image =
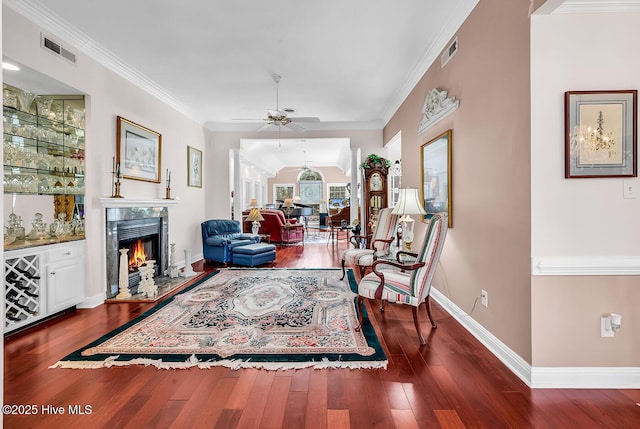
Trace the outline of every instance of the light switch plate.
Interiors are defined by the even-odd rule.
[[[623,180],[623,198],[626,199],[633,199],[637,198],[637,189],[638,185],[636,181],[630,180]]]

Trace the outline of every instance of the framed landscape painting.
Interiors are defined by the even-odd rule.
[[[447,131],[421,146],[420,158],[421,164],[421,186],[422,202],[427,213],[423,216],[423,221],[428,221],[435,213],[446,213],[448,216],[448,225],[450,229],[453,225],[452,220],[452,189],[451,185],[452,179],[452,130]]]
[[[161,156],[161,134],[119,116],[117,118],[117,145],[116,150],[119,173],[123,178],[160,183],[161,178],[160,175],[161,168],[160,164]]]
[[[628,177],[637,177],[637,90],[615,90],[613,91],[569,91],[565,93],[565,178]]]

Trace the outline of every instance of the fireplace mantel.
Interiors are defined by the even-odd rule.
[[[149,200],[139,199],[115,198],[104,197],[100,199],[101,205],[106,208],[121,208],[144,207],[167,207],[177,205],[178,200],[174,199],[147,199]]]

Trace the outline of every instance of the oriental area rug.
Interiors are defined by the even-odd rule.
[[[222,269],[154,307],[137,318],[67,356],[50,368],[97,368],[130,365],[151,365],[161,368],[177,368],[225,366],[231,368],[260,368],[272,370],[306,368],[387,368],[387,358],[365,312],[363,327],[359,332],[355,330],[358,324],[355,302],[357,285],[351,269],[343,281],[341,269],[252,269],[231,268]]]

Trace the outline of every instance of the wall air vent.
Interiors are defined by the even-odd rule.
[[[441,68],[445,68],[444,67],[455,54],[457,52],[458,48],[458,43],[457,36],[447,48],[446,48],[441,56]]]
[[[41,46],[45,49],[51,52],[56,55],[61,57],[70,62],[76,65],[77,59],[76,54],[63,47],[58,43],[53,40],[49,37],[41,33]]]

